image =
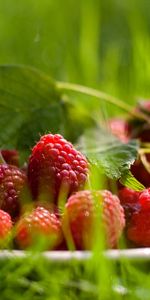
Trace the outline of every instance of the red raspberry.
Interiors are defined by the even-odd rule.
[[[59,220],[56,216],[55,214],[51,213],[46,209],[42,207],[38,207],[35,209],[29,214],[21,218],[16,227],[16,241],[20,248],[26,248],[32,246],[36,246],[37,248],[40,241],[44,241],[44,248],[49,249],[53,249],[57,246],[62,242],[62,237],[61,224]]]
[[[0,242],[1,242],[8,236],[10,232],[12,227],[12,223],[10,215],[2,210],[0,210]]]
[[[28,172],[28,176],[29,182],[34,199],[37,200],[44,199],[52,202],[57,201],[60,192],[65,191],[66,197],[72,193],[82,188],[86,182],[88,169],[88,163],[86,159],[80,152],[73,148],[72,144],[64,139],[61,135],[57,134],[49,134],[42,136],[40,140],[35,146],[32,150],[32,153],[29,160]]]
[[[130,133],[129,125],[126,120],[119,118],[114,118],[108,121],[110,122],[108,124],[111,131],[113,135],[114,135],[120,139],[123,143],[127,143],[129,140],[129,131]]]
[[[128,239],[133,242],[139,246],[144,246],[149,247],[150,245],[150,189],[146,189],[148,190],[144,190],[139,197],[139,203],[140,205],[138,210],[132,214],[132,215],[129,225],[128,223],[127,235]]]
[[[141,203],[142,209],[146,209],[146,211],[149,207],[150,209],[150,188],[146,189],[140,194],[139,201],[140,205]]]
[[[19,152],[16,150],[10,150],[4,149],[2,150],[1,151],[2,157],[3,157],[5,162],[8,164],[12,165],[19,166]]]
[[[132,216],[132,214],[138,210],[140,205],[139,202],[139,197],[141,193],[130,189],[126,187],[125,187],[120,190],[119,191],[118,195],[120,200],[120,202],[124,209],[126,221],[126,227],[128,227],[128,225]]]
[[[65,207],[64,215],[62,220],[62,224],[65,236],[69,243],[70,236],[76,248],[80,250],[83,249],[90,249],[94,242],[94,234],[95,226],[100,225],[99,223],[102,217],[102,223],[104,227],[106,242],[108,247],[112,247],[116,246],[125,224],[124,214],[123,209],[120,204],[119,198],[108,191],[97,191],[95,192],[86,190],[78,192],[70,197]],[[101,227],[98,230],[101,234]],[[97,227],[95,231],[97,232]]]
[[[120,201],[122,205],[127,204],[133,204],[137,203],[139,198],[140,192],[138,192],[126,187],[125,187],[121,189],[120,189],[118,194]]]
[[[20,212],[20,202],[21,194],[25,185],[26,181],[26,175],[15,166],[5,164],[1,164],[0,167],[0,208],[7,212],[11,215],[12,218],[17,218]]]

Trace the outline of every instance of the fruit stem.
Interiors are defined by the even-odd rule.
[[[141,112],[135,112],[132,108],[132,106],[131,106],[123,101],[122,101],[117,98],[110,95],[106,93],[95,89],[80,85],[72,83],[62,82],[56,82],[56,85],[59,90],[66,91],[73,91],[88,95],[88,96],[92,96],[110,103],[115,105],[127,112],[134,117],[141,119],[149,123],[150,125],[150,118],[143,113]]]

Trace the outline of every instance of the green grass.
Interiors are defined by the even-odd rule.
[[[150,50],[150,2],[145,0],[126,0],[121,1],[115,0],[83,0],[79,1],[69,0],[12,0],[0,1],[0,64],[22,64],[34,66],[50,75],[58,81],[68,81],[93,87],[131,103],[135,103],[138,98],[149,97],[150,93],[150,60],[149,56]],[[48,262],[35,252],[25,259],[0,260],[0,299],[5,300],[31,300],[52,299],[72,300],[76,299],[83,300],[131,299],[144,300],[150,298],[150,284],[149,263],[130,262],[122,259],[119,263],[107,260],[100,249],[102,245],[98,243],[91,259],[85,262],[78,262],[74,260],[68,263],[60,263]],[[75,94],[72,99],[77,101],[80,111],[84,111],[84,105],[88,105],[89,110],[94,107],[101,108],[103,119],[123,112],[114,105],[106,104],[99,104],[99,100],[94,102],[89,98]]]

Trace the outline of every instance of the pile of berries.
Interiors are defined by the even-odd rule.
[[[122,187],[118,183],[118,190],[119,188],[118,196],[122,205],[124,209],[126,222],[125,233],[129,246],[134,247],[150,247],[150,143],[150,125],[149,121],[147,121],[150,115],[150,101],[148,100],[146,101],[140,101],[134,109],[135,112],[141,113],[145,115],[145,120],[140,119],[135,117],[131,118],[124,119],[118,118],[111,119],[109,122],[109,128],[113,135],[114,135],[124,143],[126,143],[132,139],[138,139],[139,142],[142,149],[142,157],[140,154],[135,163],[131,167],[131,172],[145,187],[144,191],[138,192],[134,191],[128,188]]]
[[[125,226],[125,219],[123,206],[121,206],[118,196],[114,195],[109,191],[105,190],[99,191],[91,191],[86,188],[90,171],[90,166],[88,161],[84,155],[75,149],[71,143],[66,140],[59,134],[48,134],[41,137],[37,143],[33,148],[26,168],[19,169],[19,153],[15,150],[1,150],[0,178],[0,247],[8,247],[10,240],[12,246],[12,241],[15,248],[20,249],[24,249],[34,247],[44,250],[65,250],[69,249],[86,250],[94,247],[95,240],[103,241],[107,248],[116,248]]]
[[[128,243],[127,244],[132,247],[150,247],[150,173],[148,167],[150,163],[150,155],[146,150],[144,158],[146,162],[146,167],[143,162],[140,156],[131,167],[132,174],[146,187],[142,192],[136,192],[117,183],[118,191],[118,195],[113,195],[111,191],[105,190],[94,191],[88,189],[89,176],[90,172],[90,164],[85,156],[80,152],[75,149],[71,143],[58,134],[47,134],[42,136],[33,148],[27,164],[24,168],[19,168],[19,153],[15,150],[1,150],[0,165],[0,247],[8,247],[10,240],[16,249],[23,249],[35,247],[44,250],[88,250],[93,248],[97,241],[109,248],[113,248],[118,247],[119,240],[123,233]],[[139,139],[140,144],[149,147],[150,137],[150,125],[145,122],[138,119],[129,119],[125,120],[116,118],[109,121],[110,131],[125,144],[132,138]],[[150,114],[150,101],[145,102],[140,102],[134,111]]]

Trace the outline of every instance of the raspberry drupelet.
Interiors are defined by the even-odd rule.
[[[40,141],[36,144],[32,150],[32,153],[29,159],[28,170],[28,178],[34,201],[35,200],[39,200],[44,199],[49,202],[56,204],[62,190],[65,191],[66,198],[72,193],[79,190],[83,188],[87,179],[88,169],[88,163],[86,159],[83,154],[76,150],[71,143],[64,139],[61,135],[57,134],[48,134],[41,137]]]

